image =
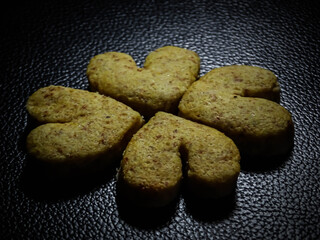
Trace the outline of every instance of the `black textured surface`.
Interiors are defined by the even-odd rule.
[[[0,172],[0,234],[2,239],[147,239],[175,239],[179,237],[195,239],[320,239],[320,196],[319,101],[320,89],[319,76],[320,36],[319,31],[320,17],[319,4],[308,1],[223,1],[75,1],[30,1],[15,3],[3,7],[1,25],[1,149]],[[216,67],[231,64],[248,64],[260,66],[271,70],[277,75],[282,89],[281,104],[292,113],[295,124],[295,146],[289,155],[269,164],[243,163],[235,195],[223,201],[197,204],[182,193],[177,201],[165,209],[144,211],[126,206],[116,196],[115,168],[98,179],[92,177],[79,184],[51,183],[42,179],[27,157],[24,147],[24,138],[30,130],[25,104],[28,96],[39,88],[52,84],[86,89],[88,85],[85,73],[89,59],[95,55],[107,51],[121,51],[132,55],[140,67],[149,52],[165,45],[175,45],[196,51],[201,57],[201,75]]]

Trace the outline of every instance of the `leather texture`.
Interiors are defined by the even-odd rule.
[[[320,50],[320,9],[317,1],[207,1],[203,0],[185,1],[48,1],[11,2],[3,10],[1,25],[1,107],[0,214],[0,234],[2,239],[245,239],[320,239],[320,146],[319,142],[320,78],[319,62]],[[233,64],[246,64],[260,66],[271,70],[278,76],[281,87],[281,104],[292,113],[295,126],[294,147],[288,155],[274,159],[255,159],[251,161],[242,158],[241,169],[235,194],[229,198],[217,201],[201,202],[194,200],[183,191],[175,202],[163,209],[147,210],[130,207],[117,195],[116,180],[116,165],[109,172],[79,179],[56,179],[48,176],[27,156],[25,148],[25,137],[34,126],[30,121],[25,106],[28,96],[38,89],[52,84],[87,89],[86,67],[92,56],[108,51],[119,51],[129,54],[142,66],[146,55],[157,48],[167,45],[174,45],[196,51],[201,59],[201,76],[215,67]]]

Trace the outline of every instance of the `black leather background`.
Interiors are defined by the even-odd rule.
[[[320,17],[319,4],[308,1],[207,1],[203,0],[185,1],[37,1],[13,2],[2,8],[0,61],[1,85],[1,109],[0,212],[0,239],[206,239],[320,239],[320,188],[319,107],[320,84],[319,77],[320,35],[319,31]],[[183,192],[176,202],[164,209],[156,210],[133,209],[118,198],[115,178],[116,166],[101,176],[91,176],[72,182],[48,180],[27,156],[24,146],[25,137],[33,126],[29,121],[25,106],[28,96],[39,88],[52,84],[87,89],[88,83],[85,73],[89,59],[95,55],[107,51],[121,51],[132,55],[141,67],[148,52],[165,45],[175,45],[196,51],[201,57],[201,75],[216,67],[232,64],[247,64],[260,66],[271,70],[278,76],[282,91],[281,104],[291,112],[295,123],[294,149],[287,156],[272,160],[257,159],[253,162],[243,160],[235,195],[225,200],[200,203],[194,201]]]

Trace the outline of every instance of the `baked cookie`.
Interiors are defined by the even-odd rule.
[[[41,123],[45,123],[32,130],[27,137],[27,149],[30,154],[37,159],[49,164],[62,166],[62,169],[77,168],[85,168],[89,166],[97,165],[98,168],[107,165],[112,162],[115,157],[120,156],[130,138],[143,124],[143,120],[139,113],[134,111],[126,105],[108,97],[96,93],[59,86],[50,86],[40,89],[31,95],[27,102],[27,109],[31,116]]]
[[[218,198],[229,194],[234,190],[240,169],[239,163],[240,159],[239,151],[233,141],[222,133],[210,127],[190,121],[168,113],[163,112],[159,112],[133,136],[126,149],[123,157],[118,175],[118,181],[119,193],[136,203],[144,206],[157,207],[165,205],[174,199],[177,195],[184,170],[188,188],[195,196],[203,198]],[[183,169],[184,164],[186,169]]]
[[[276,102],[280,99],[280,91],[276,76],[270,71],[259,67],[240,65],[233,65],[214,69],[202,77],[190,87],[183,97],[179,105],[180,116],[202,123],[217,129],[223,132],[234,140],[242,153],[253,156],[259,155],[264,156],[283,154],[287,152],[291,147],[293,143],[293,124],[290,113]]]
[[[109,52],[95,56],[91,59],[87,69],[87,75],[92,90],[114,98],[126,104],[139,112],[146,117],[152,117],[157,111],[176,112],[178,104],[183,94],[187,89],[197,78],[199,73],[200,61],[199,57],[195,52],[182,48],[170,46],[166,46],[158,49],[148,55],[143,68],[138,68],[132,57],[126,54],[117,52]]]

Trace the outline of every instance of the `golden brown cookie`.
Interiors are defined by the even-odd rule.
[[[127,143],[133,134],[141,127],[143,120],[139,113],[136,112],[127,106],[115,100],[99,94],[86,91],[58,86],[49,86],[38,90],[29,97],[27,104],[27,109],[31,116],[41,123],[46,123],[34,129],[30,133],[27,138],[27,149],[30,154],[37,159],[49,164],[65,166],[67,168],[70,166],[82,168],[97,164],[99,167],[107,165],[113,161],[116,156],[120,156]]]
[[[109,52],[95,56],[91,60],[87,69],[87,74],[92,91],[97,91],[105,95],[110,96],[126,104],[139,112],[146,117],[151,117],[158,111],[175,112],[179,102],[183,94],[191,84],[195,81],[198,76],[200,64],[200,60],[198,56],[195,52],[185,49],[171,46],[167,46],[158,49],[148,55],[143,68],[138,68],[132,57],[126,54],[117,52]]]
[[[159,112],[133,136],[126,149],[123,157],[118,175],[119,191],[127,198],[140,205],[153,207],[166,205],[176,197],[183,174],[183,166],[182,161],[184,161],[186,167],[185,172],[187,185],[192,193],[197,197],[206,198],[217,198],[225,196],[229,194],[234,190],[240,169],[239,163],[240,159],[239,151],[233,141],[222,133],[210,127],[190,121],[168,113],[163,112]]]
[[[286,153],[292,145],[293,141],[293,124],[290,113],[284,108],[278,104],[280,91],[276,76],[271,71],[257,67],[241,65],[233,65],[214,69],[202,77],[190,87],[183,97],[179,105],[180,116],[202,123],[217,129],[223,132],[234,140],[242,153],[255,156],[256,155],[266,156],[282,154]]]

